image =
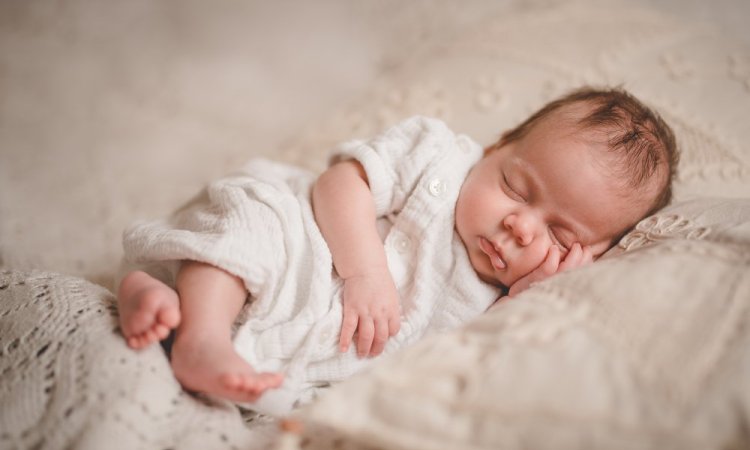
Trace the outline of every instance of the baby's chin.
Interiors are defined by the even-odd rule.
[[[473,266],[475,271],[481,280],[486,283],[496,286],[503,289],[508,289],[510,286],[510,284],[506,285],[503,281],[498,278],[493,272],[489,271],[485,268],[479,268],[479,269],[475,266]]]

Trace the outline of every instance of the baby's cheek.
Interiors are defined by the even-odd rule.
[[[520,262],[513,272],[514,278],[514,282],[530,273],[542,265],[545,260],[551,245],[543,245],[532,245],[526,248]]]

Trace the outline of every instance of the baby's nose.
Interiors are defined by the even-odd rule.
[[[514,214],[506,216],[503,222],[504,226],[512,233],[519,245],[526,246],[532,242],[533,238],[533,226],[529,218],[523,215]]]

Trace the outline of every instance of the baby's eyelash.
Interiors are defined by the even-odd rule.
[[[555,245],[557,245],[565,252],[569,251],[569,246],[566,245],[562,243],[562,242],[554,232],[553,230],[550,230],[550,234]]]
[[[512,197],[516,197],[516,200],[521,201],[525,201],[525,198],[516,191],[511,185],[508,181],[507,177],[504,172],[503,174],[502,172],[502,179],[503,183],[513,195],[510,196]]]

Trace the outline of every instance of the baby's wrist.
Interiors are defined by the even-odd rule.
[[[366,267],[351,270],[344,273],[339,273],[342,279],[346,280],[360,279],[376,277],[381,277],[386,275],[390,278],[390,272],[386,264],[373,264]]]

